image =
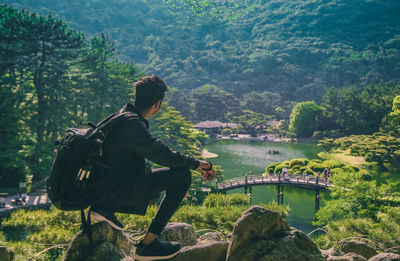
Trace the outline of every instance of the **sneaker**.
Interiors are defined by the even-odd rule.
[[[157,238],[149,245],[146,245],[141,242],[136,246],[136,250],[134,255],[134,259],[139,261],[158,260],[168,259],[173,257],[178,254],[181,248],[180,243],[176,242],[162,241]]]
[[[114,228],[122,231],[124,227],[122,223],[120,223],[113,213],[108,211],[91,208],[90,211],[91,215],[91,219],[97,221],[105,221],[111,225]]]

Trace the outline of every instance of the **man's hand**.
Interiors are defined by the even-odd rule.
[[[208,161],[200,160],[199,168],[203,179],[203,181],[209,181],[213,179],[215,175],[214,171],[211,164]]]

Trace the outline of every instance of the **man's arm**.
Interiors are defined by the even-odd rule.
[[[204,169],[208,169],[211,165],[206,161],[198,160],[191,156],[175,151],[170,150],[168,147],[159,140],[151,135],[143,121],[139,119],[131,119],[121,127],[121,142],[130,150],[160,165],[170,167],[186,167],[191,169],[195,169],[199,168]]]

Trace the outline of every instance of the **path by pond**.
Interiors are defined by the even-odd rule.
[[[231,140],[215,140],[205,147],[207,150],[218,155],[218,157],[210,159],[212,163],[220,165],[224,170],[225,179],[243,176],[247,173],[260,174],[264,172],[266,167],[271,163],[278,162],[295,158],[318,158],[317,154],[322,150],[313,144],[299,143],[295,144],[289,143],[272,143],[254,142]],[[311,190],[296,188],[287,185],[285,189],[284,203],[290,206],[288,221],[290,225],[307,232],[313,230],[312,222],[314,218],[314,206],[315,192]],[[252,199],[253,204],[266,203],[274,200],[277,201],[277,190],[276,186],[258,186],[253,188]],[[244,189],[236,189],[227,193],[244,193]],[[321,206],[324,206],[324,197],[325,193],[321,193]],[[277,154],[272,154],[268,152],[274,150],[280,152]]]

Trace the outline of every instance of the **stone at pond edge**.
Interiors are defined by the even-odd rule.
[[[280,213],[258,206],[253,206],[242,214],[242,216],[236,223],[232,233],[232,239],[228,249],[227,257],[226,261],[247,261],[266,260],[270,261],[291,260],[299,260],[320,261],[325,260],[322,256],[320,251],[314,243],[301,231],[290,231],[287,221],[282,218]]]
[[[347,241],[343,241],[340,246],[340,250],[344,253],[355,253],[360,255],[368,259],[378,254],[376,250],[368,245],[367,243],[355,240],[349,240]]]
[[[187,260],[194,261],[225,261],[229,242],[213,242],[215,243],[184,247],[178,255],[173,258],[168,260],[175,261],[189,261]]]
[[[392,253],[382,253],[380,254],[375,256],[369,259],[368,261],[400,261],[400,255]]]
[[[185,223],[171,222],[166,226],[161,233],[161,239],[163,240],[172,241],[176,241],[182,244],[182,246],[191,246],[196,244],[198,235],[197,234],[194,230],[193,226],[189,224]]]
[[[66,261],[81,261],[85,260],[96,261],[103,261],[105,254],[109,260],[120,260],[131,255],[133,245],[128,238],[123,232],[113,228],[105,222],[100,222],[92,225],[93,245],[92,251],[89,248],[89,241],[86,233],[81,231],[77,233],[66,253],[63,260]]]

